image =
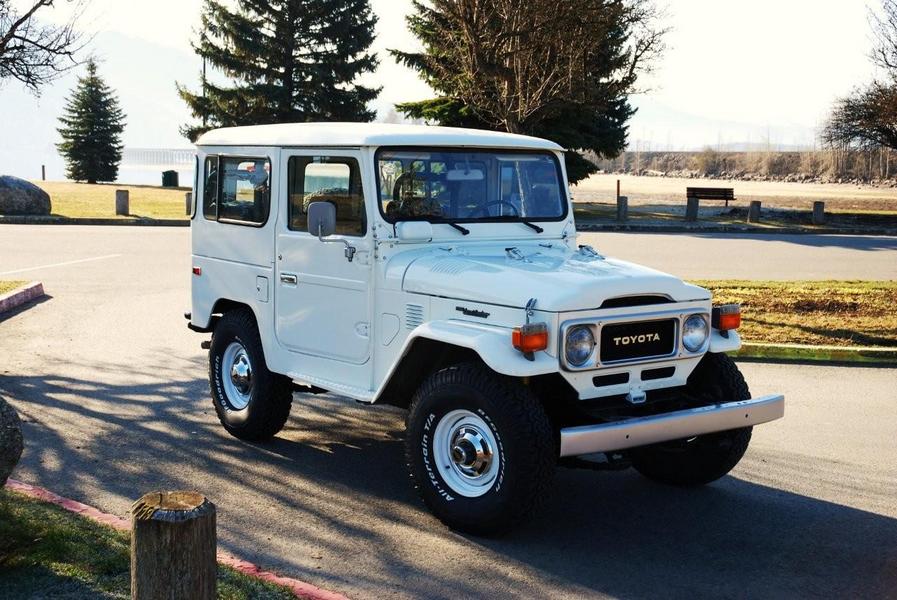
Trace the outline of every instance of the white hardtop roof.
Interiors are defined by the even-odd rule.
[[[403,124],[361,123],[290,123],[282,124],[247,126],[216,129],[203,134],[196,142],[196,146],[277,146],[348,147],[377,146],[444,146],[517,148],[551,150],[564,150],[558,144],[544,139],[521,135],[472,129]]]

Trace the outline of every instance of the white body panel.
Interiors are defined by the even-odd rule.
[[[572,209],[561,220],[540,222],[545,231],[537,233],[520,222],[465,223],[469,236],[444,223],[395,227],[383,218],[375,191],[374,154],[379,146],[419,145],[539,150],[554,153],[563,169],[562,149],[551,142],[529,137],[459,129],[355,124],[312,124],[224,129],[205,134],[198,142],[199,165],[210,155],[271,158],[270,214],[264,225],[253,227],[207,220],[198,208],[192,222],[193,264],[203,272],[193,277],[192,324],[199,328],[209,327],[216,304],[225,301],[248,305],[256,316],[269,369],[368,403],[376,400],[416,338],[427,338],[474,350],[494,371],[519,378],[560,372],[583,399],[682,385],[705,351],[729,351],[739,346],[737,334],[725,339],[717,334],[699,354],[679,354],[660,361],[572,372],[561,366],[559,331],[566,320],[611,317],[621,309],[599,309],[605,299],[648,294],[666,296],[666,309],[710,313],[710,293],[671,276],[639,266],[578,251]],[[290,156],[324,155],[356,158],[361,169],[367,224],[364,236],[330,236],[326,244],[309,233],[288,229],[287,167]],[[527,321],[523,306],[531,298],[537,299],[534,321],[548,323],[549,347],[529,360],[511,346],[511,330]],[[628,371],[630,383],[596,388],[593,376]],[[675,366],[672,376],[641,382],[643,369]],[[636,318],[657,309],[656,305],[625,309]],[[346,240],[358,250],[350,263],[339,240]],[[198,177],[197,202],[202,198],[202,177]]]

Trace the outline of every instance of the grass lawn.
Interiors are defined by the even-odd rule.
[[[82,599],[103,598],[130,598],[129,535],[98,524],[50,504],[31,499],[15,492],[0,488],[0,598],[29,598],[34,597]],[[258,581],[219,564],[218,573],[218,597],[226,599],[282,599],[295,598],[290,592],[280,587]]]
[[[742,325],[739,331],[744,341],[752,342],[844,346],[897,347],[897,316],[893,309],[897,302],[897,281],[869,282],[834,281],[792,281],[693,281],[693,283],[712,290],[714,303],[739,302],[742,306]]]
[[[23,285],[27,282],[23,281],[10,281],[0,280],[0,296],[10,292]]]
[[[125,218],[115,216],[115,190],[124,189],[129,191],[130,216],[159,219],[185,219],[185,189],[177,188],[164,188],[153,186],[135,186],[112,184],[90,184],[82,183],[33,181],[50,195],[53,215],[75,218],[82,217]]]

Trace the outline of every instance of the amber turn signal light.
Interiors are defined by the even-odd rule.
[[[531,323],[520,326],[514,329],[512,335],[512,343],[515,348],[525,354],[543,350],[548,347],[548,329],[546,323]]]
[[[712,311],[712,326],[721,331],[735,330],[740,326],[741,322],[740,304],[727,304],[714,307]]]

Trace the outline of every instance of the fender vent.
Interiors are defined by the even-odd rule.
[[[408,303],[410,304],[406,304],[405,319],[405,327],[409,330],[413,330],[424,322],[424,309],[422,305]]]

